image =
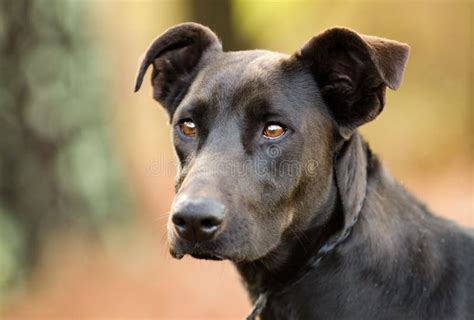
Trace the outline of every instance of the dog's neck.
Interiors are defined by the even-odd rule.
[[[336,299],[342,292],[328,290],[331,286],[327,281],[346,282],[344,270],[352,270],[353,274],[365,274],[367,270],[378,275],[398,275],[389,279],[395,288],[399,288],[398,296],[408,296],[412,294],[409,288],[420,288],[427,291],[426,283],[434,283],[442,272],[444,258],[439,257],[440,252],[434,243],[439,240],[425,229],[427,222],[433,226],[446,226],[445,222],[429,213],[425,206],[404,189],[383,167],[367,146],[363,143],[362,154],[365,158],[366,186],[363,203],[357,215],[348,215],[341,197],[339,179],[333,178],[330,195],[321,209],[313,215],[313,220],[299,237],[293,233],[284,238],[275,250],[261,260],[250,263],[238,263],[237,267],[243,279],[255,307],[248,319],[255,319],[255,315],[276,315],[268,318],[292,318],[292,306],[287,303],[291,297],[307,297],[308,301],[312,301],[305,288],[313,286],[317,283],[326,283],[325,287],[318,292],[319,296],[328,295],[330,299]],[[314,263],[314,257],[324,250],[334,237],[351,231],[349,239],[338,244],[337,249],[322,257],[321,263]],[[396,270],[424,270],[414,278]],[[308,279],[307,273],[298,280],[301,270],[308,270],[308,265],[312,277],[309,284],[300,279]],[[329,214],[330,218],[322,224],[319,217]],[[389,200],[380,196],[390,194]],[[352,165],[354,159],[346,159]],[[433,292],[437,291],[437,286],[432,288]],[[324,303],[317,307],[324,309]],[[385,290],[382,286],[376,290]]]

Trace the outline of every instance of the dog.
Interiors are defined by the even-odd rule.
[[[384,108],[386,87],[396,90],[400,85],[410,49],[406,44],[378,37],[362,35],[347,28],[335,27],[316,35],[294,54],[288,55],[262,50],[224,52],[217,36],[207,27],[194,23],[185,23],[171,27],[154,40],[144,54],[136,79],[135,91],[139,91],[147,68],[153,66],[151,78],[154,99],[165,108],[169,116],[175,150],[179,164],[175,195],[168,225],[170,252],[176,259],[188,254],[198,259],[231,260],[240,274],[254,307],[247,319],[435,319],[474,319],[474,233],[436,216],[392,178],[357,131],[358,127],[376,118]]]

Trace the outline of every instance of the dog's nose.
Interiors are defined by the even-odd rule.
[[[219,230],[222,226],[225,215],[225,206],[217,200],[205,198],[199,198],[195,199],[187,199],[180,201],[175,205],[174,212],[171,219],[179,236],[190,241],[197,242],[211,239]]]

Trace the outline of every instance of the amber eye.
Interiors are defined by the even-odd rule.
[[[263,131],[263,136],[264,134],[265,138],[271,139],[275,139],[278,138],[283,135],[286,131],[286,129],[279,125],[274,123],[271,123],[266,126]]]
[[[197,131],[195,123],[189,120],[185,120],[187,121],[183,121],[180,125],[180,129],[182,133],[186,136],[191,137],[195,136]]]

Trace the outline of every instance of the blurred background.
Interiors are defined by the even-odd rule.
[[[7,319],[159,319],[242,319],[250,306],[237,274],[229,262],[206,262],[186,258],[178,262],[170,258],[166,246],[166,220],[173,194],[175,167],[165,111],[151,98],[151,87],[147,85],[137,94],[132,93],[138,59],[153,38],[178,22],[195,21],[211,26],[220,37],[226,50],[261,48],[292,53],[311,37],[328,27],[342,24],[363,33],[381,36],[409,43],[412,49],[402,86],[397,92],[388,92],[386,109],[377,120],[361,130],[392,173],[435,212],[465,225],[474,227],[473,114],[473,1],[274,1],[220,0],[144,1],[0,0],[0,319]]]

